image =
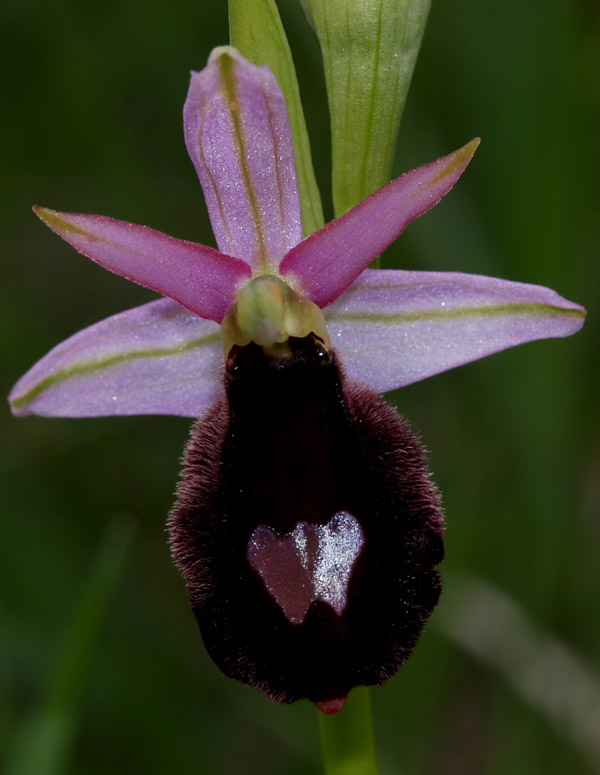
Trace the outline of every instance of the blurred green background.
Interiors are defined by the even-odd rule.
[[[465,271],[548,285],[591,311],[585,329],[574,338],[530,344],[404,389],[392,396],[431,449],[431,464],[444,495],[447,517],[446,592],[413,657],[396,678],[372,693],[382,774],[504,775],[600,772],[600,437],[598,379],[600,108],[600,14],[595,0],[435,0],[401,130],[396,163],[397,174],[459,147],[476,134],[484,138],[475,160],[450,197],[409,229],[384,258],[384,266]],[[164,529],[189,423],[173,417],[78,420],[13,419],[5,409],[2,422],[0,566],[0,769],[23,775],[133,773],[308,775],[320,772],[316,711],[307,702],[284,708],[221,676],[203,650],[180,578],[171,564]],[[2,173],[0,326],[3,392],[49,348],[86,325],[154,296],[99,269],[52,235],[31,213],[31,204],[103,214],[147,224],[177,236],[213,244],[200,187],[184,149],[181,115],[190,69],[201,69],[212,47],[227,41],[226,2],[113,0],[100,2],[9,0],[1,8]],[[319,180],[326,202],[329,190],[328,116],[318,48],[295,0],[281,0],[280,6],[296,61]]]

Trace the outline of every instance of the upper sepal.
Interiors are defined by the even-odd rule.
[[[252,63],[257,65],[268,64],[285,98],[290,124],[296,160],[297,177],[302,213],[303,231],[306,236],[324,226],[324,220],[320,195],[314,172],[308,134],[292,55],[275,0],[228,0],[228,19],[231,44]]]
[[[232,47],[221,47],[213,51],[206,67],[200,72],[193,72],[184,111],[184,126],[186,145],[201,182],[218,246],[222,252],[237,257],[264,272],[274,271],[285,254],[302,239],[302,226],[293,147],[285,100],[268,66],[253,66]]]

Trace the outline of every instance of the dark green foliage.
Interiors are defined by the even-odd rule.
[[[476,134],[484,138],[476,159],[450,197],[407,231],[383,265],[476,272],[547,285],[591,310],[584,330],[573,339],[534,343],[411,386],[393,397],[427,444],[447,512],[447,557],[443,569],[477,574],[508,594],[536,624],[558,636],[599,671],[600,659],[599,494],[598,313],[600,291],[598,229],[600,26],[594,2],[516,0],[434,3],[400,134],[397,173],[454,149]],[[0,555],[0,758],[6,756],[26,715],[39,701],[57,660],[69,616],[108,520],[123,509],[137,514],[140,532],[88,679],[69,773],[132,773],[316,775],[320,770],[315,711],[307,702],[284,708],[221,676],[200,647],[180,576],[171,564],[164,528],[189,423],[172,417],[75,421],[11,418],[7,408],[1,417],[2,461]],[[46,230],[29,211],[33,203],[148,223],[173,235],[213,244],[199,186],[184,149],[181,116],[190,70],[202,67],[212,46],[227,42],[226,3],[130,1],[95,3],[6,2],[1,24],[2,138],[0,331],[3,393],[49,348],[83,326],[153,297],[92,265]],[[434,614],[416,651],[399,676],[372,693],[382,773],[504,775],[590,773],[596,771],[577,748],[492,668],[484,667],[441,634]],[[327,186],[327,116],[317,50],[295,0],[280,3],[295,51],[319,181]]]

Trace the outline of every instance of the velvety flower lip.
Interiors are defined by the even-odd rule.
[[[533,339],[569,336],[583,325],[586,310],[543,287],[465,274],[368,269],[369,264],[414,220],[436,204],[452,188],[468,164],[479,142],[476,138],[458,151],[403,175],[303,241],[292,141],[285,102],[268,67],[251,66],[234,48],[216,48],[203,72],[193,73],[184,111],[185,140],[205,195],[219,250],[164,235],[155,230],[101,216],[62,213],[44,208],[35,208],[41,219],[77,250],[109,269],[169,297],[100,321],[57,346],[19,380],[8,397],[14,414],[75,417],[141,414],[201,415],[219,393],[222,370],[219,324],[243,287],[260,275],[271,274],[291,285],[296,293],[323,308],[332,342],[350,376],[380,391],[396,388]]]
[[[420,444],[395,409],[369,388],[347,379],[335,352],[331,352],[313,335],[289,341],[292,356],[274,359],[257,343],[235,348],[229,358],[223,393],[191,430],[182,476],[168,524],[173,558],[185,579],[191,605],[208,652],[225,675],[256,687],[272,699],[287,704],[307,697],[325,713],[340,712],[348,693],[358,685],[378,685],[396,673],[410,654],[440,594],[440,577],[436,567],[443,559],[443,514]]]

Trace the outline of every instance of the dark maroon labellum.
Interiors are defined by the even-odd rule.
[[[185,467],[170,521],[173,555],[186,580],[192,606],[209,654],[225,674],[258,688],[273,699],[287,703],[307,697],[328,713],[340,710],[349,691],[355,686],[379,684],[394,674],[407,658],[440,594],[440,579],[435,567],[443,558],[442,517],[437,491],[430,480],[423,451],[396,411],[369,389],[345,379],[337,361],[314,336],[290,340],[292,357],[272,358],[258,346],[234,347],[227,366],[226,393],[193,428],[185,456]]]

